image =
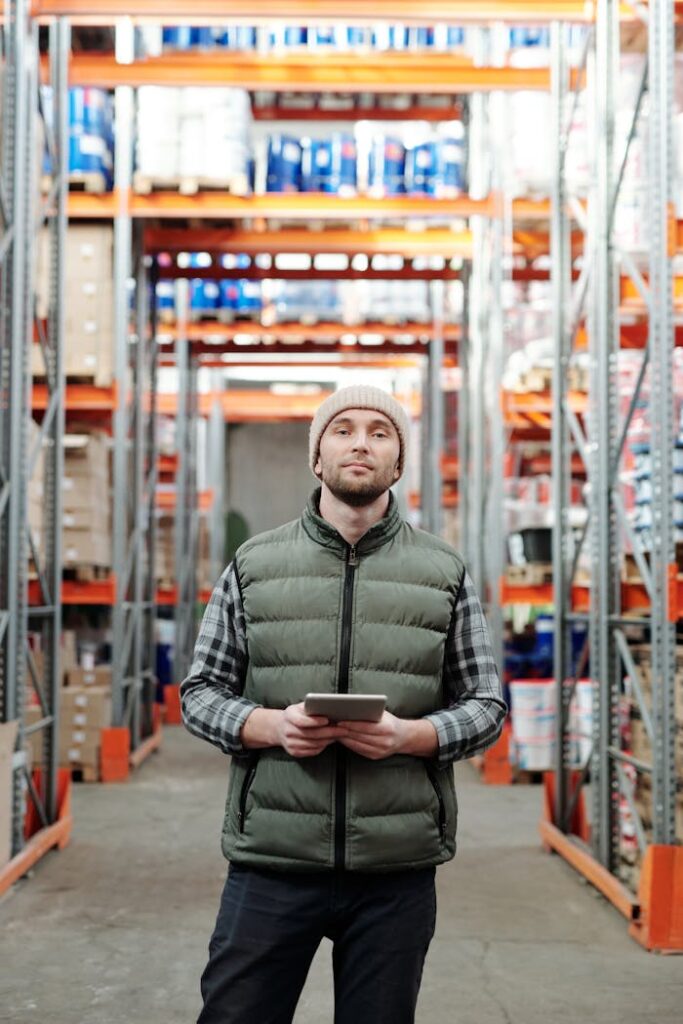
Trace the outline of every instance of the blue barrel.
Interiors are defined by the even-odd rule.
[[[257,45],[257,29],[253,26],[227,26],[220,34],[218,44],[231,50],[236,51],[247,51],[256,49]]]
[[[373,194],[382,195],[399,195],[405,191],[405,163],[406,155],[404,146],[398,139],[380,135],[373,138],[370,151],[368,179],[368,191]]]
[[[348,194],[356,190],[356,176],[357,158],[355,138],[351,135],[346,133],[337,133],[327,140],[309,140],[302,150],[302,190],[308,192],[321,192],[335,194]]]
[[[549,47],[550,43],[550,35],[549,30],[539,27],[532,28],[512,27],[509,32],[510,48],[533,47]]]
[[[405,183],[406,191],[410,194],[425,195],[434,194],[437,179],[438,163],[438,151],[436,142],[428,142],[415,146],[406,153],[405,174]]]
[[[437,178],[434,189],[429,193],[445,197],[452,197],[462,192],[465,188],[464,171],[464,153],[462,141],[454,139],[442,139],[437,145]]]
[[[166,310],[175,310],[175,293],[174,282],[163,280],[156,283],[156,306],[159,311]]]
[[[466,39],[464,28],[453,26],[448,26],[447,33],[447,45],[449,49],[464,46]]]
[[[241,279],[237,281],[238,288],[237,290],[236,311],[238,315],[249,316],[254,316],[261,313],[262,305],[262,301],[261,282],[245,279]]]
[[[162,30],[162,44],[165,49],[180,50],[188,50],[192,45],[192,30],[190,26],[179,26],[175,27],[164,27]]]
[[[267,163],[267,179],[266,188],[268,192],[294,192],[299,191],[301,183],[301,172],[302,148],[299,140],[291,136],[277,134],[269,137]]]
[[[109,147],[109,134],[111,127],[108,122],[109,112],[108,94],[102,89],[77,87],[69,90],[69,173],[101,173],[107,175],[111,169],[111,153]]]
[[[276,28],[269,30],[269,44],[270,48],[296,48],[306,46],[308,38],[308,32],[306,28],[299,26],[285,26]]]
[[[220,308],[220,288],[218,282],[210,280],[196,279],[192,279],[191,284],[190,308],[195,317],[209,315],[213,314],[216,310]]]
[[[222,280],[220,283],[220,305],[221,309],[230,310],[234,312],[237,308],[238,292],[238,282],[231,279],[229,280]]]
[[[214,29],[208,26],[204,27],[195,27],[191,28],[190,41],[190,45],[195,48],[209,49],[215,47],[215,38]]]
[[[434,28],[414,27],[409,29],[408,36],[408,44],[410,49],[430,49],[434,47]]]
[[[409,31],[407,26],[395,24],[397,25],[380,25],[372,31],[371,44],[374,49],[383,50],[407,50],[409,43]]]

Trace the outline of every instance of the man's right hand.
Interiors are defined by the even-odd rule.
[[[288,706],[285,710],[255,708],[248,717],[241,731],[242,744],[249,749],[253,749],[277,746],[283,747],[290,756],[300,758],[316,756],[339,738],[348,734],[345,730],[328,722],[324,717],[306,715],[304,708],[304,702]]]

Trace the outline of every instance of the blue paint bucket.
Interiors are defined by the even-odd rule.
[[[403,145],[398,139],[380,135],[373,138],[369,155],[368,190],[370,194],[379,196],[398,195],[405,191],[405,163],[406,153]]]
[[[220,283],[220,306],[222,309],[235,311],[237,309],[238,287],[238,282],[231,279],[229,280],[222,280]]]
[[[327,140],[310,140],[303,146],[302,161],[302,190],[309,192],[320,192],[343,195],[355,192],[357,159],[356,144],[353,136],[345,133],[337,133]]]
[[[302,148],[298,139],[285,135],[277,134],[269,137],[267,163],[267,179],[266,188],[268,192],[299,192],[301,181]]]
[[[241,315],[247,315],[252,316],[261,312],[262,306],[261,282],[245,279],[241,279],[237,281],[237,293],[236,312]]]
[[[158,281],[156,285],[156,304],[157,310],[175,310],[175,293],[174,282],[165,280],[163,281]]]
[[[409,29],[408,36],[408,45],[410,49],[432,49],[434,46],[434,28],[414,27]]]
[[[308,38],[308,30],[300,26],[285,26],[275,28],[270,30],[268,39],[270,48],[297,48],[306,46]]]
[[[190,45],[195,48],[209,49],[215,46],[215,30],[210,27],[193,27],[191,30],[191,41]]]
[[[220,35],[219,45],[234,51],[245,51],[257,49],[257,32],[255,27],[251,26],[227,26]]]

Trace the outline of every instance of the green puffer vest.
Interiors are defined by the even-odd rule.
[[[414,529],[400,518],[393,494],[386,516],[366,533],[353,549],[318,513],[319,489],[300,519],[249,540],[235,555],[245,609],[249,662],[244,695],[262,706],[281,709],[304,698],[307,692],[386,693],[388,710],[402,718],[419,718],[444,706],[442,681],[445,645],[464,568],[459,556],[442,540]],[[233,760],[223,832],[223,853],[234,863],[285,871],[306,871],[339,868],[361,871],[386,871],[435,865],[451,859],[455,852],[457,809],[452,769],[438,769],[433,761],[402,754],[373,762],[334,743],[316,757],[294,759],[281,748],[269,748]]]

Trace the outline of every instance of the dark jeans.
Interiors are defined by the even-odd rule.
[[[434,932],[436,913],[435,868],[384,874],[334,873],[289,874],[231,866],[209,948],[210,957],[201,982],[204,1007],[197,1024],[290,1024],[312,960],[323,936],[332,940],[335,1002],[335,1024],[412,1024],[425,957]]]

